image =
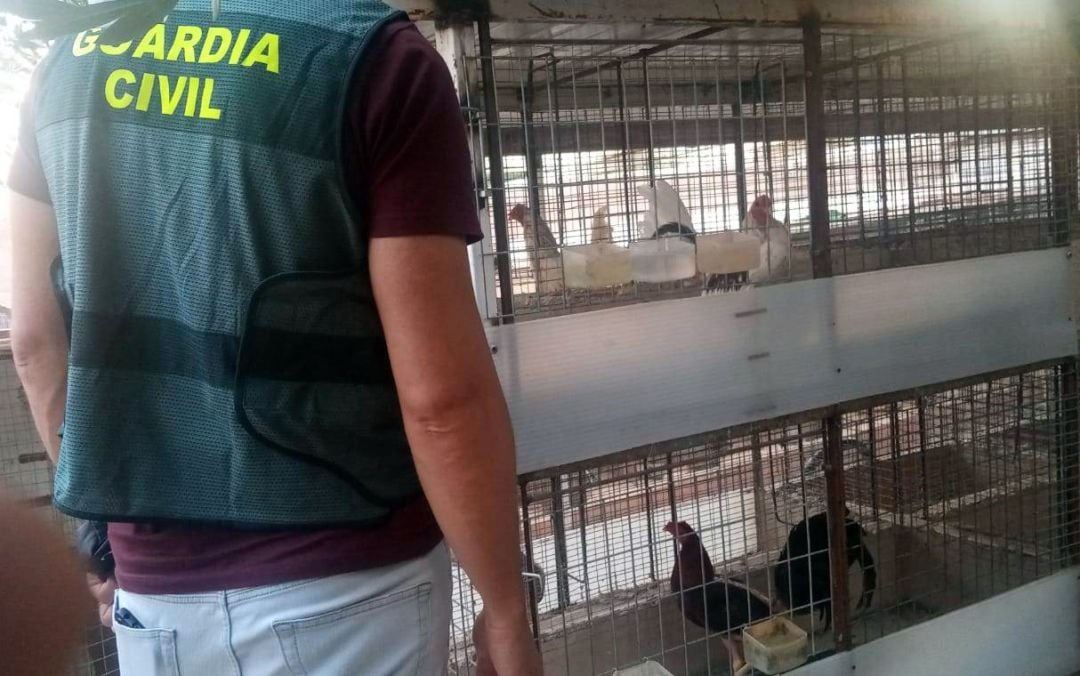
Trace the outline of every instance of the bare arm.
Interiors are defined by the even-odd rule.
[[[464,242],[460,238],[447,236],[416,236],[372,239],[370,256],[372,281],[389,348],[409,441],[424,490],[447,540],[492,614],[525,616],[518,540],[516,478],[513,440],[508,413],[473,297]]]
[[[55,218],[52,207],[12,191],[10,206],[10,218],[13,258],[12,345],[16,367],[28,399],[37,430],[52,461],[58,462],[60,441],[57,432],[63,420],[66,395],[68,337],[51,282],[49,268],[58,255],[58,239]]]
[[[31,510],[15,504],[0,496],[0,517],[4,524],[0,531],[0,568],[3,572],[3,593],[0,597],[0,618],[4,647],[0,651],[0,672],[6,676],[51,676],[68,672],[74,661],[76,650],[91,609],[82,584],[82,577],[74,558],[59,530]]]

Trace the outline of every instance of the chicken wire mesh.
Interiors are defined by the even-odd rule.
[[[861,34],[825,34],[822,46],[828,66],[825,79],[829,153],[829,199],[833,246],[833,270],[841,273],[1002,253],[1058,245],[1067,239],[1068,210],[1054,204],[1054,182],[1076,181],[1072,170],[1056,177],[1051,162],[1056,130],[1076,128],[1075,79],[1054,53],[1044,34],[1032,31],[966,33],[940,38],[892,38]]]
[[[1075,371],[1060,364],[848,407],[840,418],[845,504],[873,563],[851,566],[850,608],[819,612],[833,597],[815,586],[829,540],[812,519],[827,510],[825,425],[817,413],[719,433],[687,444],[546,473],[523,481],[522,542],[531,610],[549,673],[602,674],[652,657],[676,673],[728,673],[731,655],[718,632],[702,630],[682,613],[670,584],[677,545],[664,526],[682,521],[694,528],[722,579],[754,591],[736,592],[733,607],[763,599],[772,615],[790,611],[807,630],[813,655],[834,651],[836,626],[843,622],[855,643],[862,643],[1048,574],[1076,557],[1077,541]],[[578,290],[567,285],[563,250],[596,241],[624,246],[647,239],[640,222],[667,225],[658,204],[637,188],[666,182],[680,198],[696,235],[753,229],[747,217],[759,194],[771,196],[772,216],[790,236],[782,242],[783,265],[766,266],[764,283],[810,277],[802,50],[800,31],[772,28],[688,33],[691,37],[653,42],[496,40],[491,65],[496,116],[472,92],[467,102],[474,147],[487,162],[478,197],[494,231],[503,229],[506,245],[490,252],[504,315],[534,316],[702,292],[702,278]],[[1075,129],[1075,83],[1051,56],[1041,34],[1015,31],[1008,36],[977,34],[932,38],[864,32],[825,33],[824,44],[832,269],[844,273],[1060,245],[1066,237],[1074,175],[1054,168],[1063,129]],[[8,357],[0,357],[0,472],[4,487],[46,508],[51,480]],[[469,631],[480,604],[463,573],[455,567],[452,673],[472,673]],[[87,647],[75,674],[116,674],[115,649],[108,633],[89,617]],[[804,519],[811,536],[802,548],[787,547],[790,534]],[[801,596],[790,581],[807,568],[812,583]],[[785,585],[776,580],[781,557],[789,568]],[[867,569],[877,577],[867,606]],[[504,213],[493,210],[494,194],[503,195]],[[750,281],[749,269],[731,287]]]
[[[826,482],[826,426],[818,412],[716,433],[676,447],[655,448],[603,461],[548,471],[522,480],[522,547],[526,568],[540,576],[526,582],[547,674],[608,674],[651,658],[677,674],[731,674],[733,653],[724,644],[745,623],[779,615],[790,617],[808,633],[810,655],[820,658],[837,650],[838,624],[858,645],[1050,574],[1076,559],[1079,531],[1075,369],[1069,361],[843,406],[839,421],[847,515],[844,581],[849,603],[843,610],[833,608]],[[718,576],[706,589],[726,588],[726,595],[710,592],[695,604],[688,576],[700,563],[678,573],[676,541],[664,528],[681,521],[696,532]],[[462,572],[455,568],[452,674],[474,674],[469,629],[481,603]],[[708,632],[694,621],[704,615]]]
[[[51,505],[52,477],[50,465],[34,426],[25,395],[19,382],[9,350],[0,341],[0,489],[10,496],[45,511],[71,535],[75,523],[54,510]],[[110,631],[100,626],[92,610],[88,615],[85,641],[71,672],[72,676],[119,676],[114,640]]]
[[[472,65],[486,98],[467,91],[476,147],[487,165],[479,177],[479,197],[494,235],[485,249],[490,265],[488,316],[527,318],[663,297],[680,296],[811,277],[803,49],[801,31],[786,28],[686,29],[684,38],[641,43],[614,39],[496,39]],[[1061,245],[1067,231],[1067,205],[1054,202],[1053,182],[1075,181],[1075,170],[1054,170],[1051,159],[1054,134],[1076,126],[1076,80],[1054,57],[1048,38],[1039,31],[973,32],[932,37],[850,30],[824,33],[825,117],[833,270],[839,274]],[[717,246],[734,255],[728,240],[706,247],[707,234],[734,231],[756,235],[760,249],[755,262],[716,261]],[[639,257],[635,247],[657,236],[676,235],[690,246],[687,260]],[[698,272],[717,265],[739,271],[718,277]],[[623,253],[610,246],[631,247],[635,263],[628,272]],[[607,261],[581,273],[579,258]],[[608,248],[577,249],[592,242]]]

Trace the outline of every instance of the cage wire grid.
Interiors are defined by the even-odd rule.
[[[589,243],[597,211],[606,209],[614,243],[625,246],[643,239],[637,224],[652,208],[636,188],[666,180],[680,196],[698,234],[749,229],[747,213],[758,194],[771,196],[775,221],[789,231],[787,263],[769,271],[761,284],[810,278],[808,182],[806,168],[805,80],[801,32],[780,28],[741,29],[729,40],[723,31],[685,29],[688,38],[638,44],[615,40],[492,40],[491,53],[473,59],[474,90],[488,88],[486,100],[472,91],[468,105],[486,165],[478,180],[478,196],[495,237],[485,250],[496,272],[490,283],[498,304],[488,308],[491,318],[531,318],[659,298],[698,295],[702,290],[701,275],[677,282],[628,284],[588,289],[567,287],[561,256],[564,249]],[[841,274],[1057,246],[1066,241],[1068,215],[1054,200],[1054,183],[1076,173],[1052,169],[1053,133],[1076,123],[1076,80],[1056,62],[1046,34],[1032,30],[919,35],[827,30],[822,36],[831,246],[834,273]],[[525,218],[508,215],[516,204],[524,208]],[[506,208],[494,208],[494,195],[500,194]]]
[[[671,520],[692,523],[724,579],[738,581],[771,600],[779,595],[773,580],[777,554],[795,523],[825,509],[824,430],[820,413],[813,412],[633,453],[522,478],[522,549],[539,579],[525,583],[548,673],[602,674],[652,657],[677,673],[726,673],[728,659],[717,637],[682,618],[669,584],[674,555],[672,539],[661,529]],[[862,643],[1047,575],[1076,560],[1080,538],[1080,509],[1075,365],[1071,361],[845,406],[841,421],[846,483],[845,504],[864,530],[877,576],[875,599],[869,607],[850,611],[855,644]],[[0,437],[4,451],[0,471],[4,489],[47,510],[51,479],[10,359],[0,359]],[[470,631],[481,602],[455,563],[451,673],[472,674]],[[89,616],[86,649],[73,673],[81,675],[118,674],[112,637]],[[827,596],[793,608],[796,621],[809,630],[812,654],[833,651],[832,637],[810,606],[829,600]],[[854,566],[849,574],[853,600],[860,596],[866,577]]]
[[[608,674],[652,658],[677,674],[729,674],[730,661],[717,633],[703,630],[682,616],[670,580],[675,559],[674,540],[662,530],[669,521],[686,521],[696,529],[722,580],[749,586],[755,594],[781,604],[770,613],[791,617],[808,632],[811,655],[823,657],[836,649],[832,623],[813,610],[832,600],[829,593],[789,605],[776,581],[779,555],[800,521],[826,511],[824,412],[816,412],[728,431],[640,457],[615,457],[542,473],[522,480],[522,548],[527,567],[541,575],[542,583],[526,582],[547,674]],[[846,575],[850,607],[845,611],[853,643],[858,645],[1043,577],[1076,560],[1078,539],[1075,374],[1070,361],[846,406],[841,418],[845,507],[862,532],[876,581],[869,606],[857,607],[867,591],[867,573],[853,561]],[[455,566],[452,674],[474,674],[469,630],[482,602]],[[788,561],[818,566],[830,548],[827,540]]]
[[[700,279],[586,291],[566,288],[560,250],[589,242],[595,212],[605,206],[616,245],[639,241],[638,222],[650,209],[636,188],[663,179],[678,191],[699,234],[744,229],[748,207],[760,193],[773,197],[774,217],[790,231],[789,266],[770,275],[767,284],[811,277],[802,33],[780,28],[722,30],[703,27],[661,42],[494,39],[492,52],[468,62],[472,86],[464,93],[471,147],[479,161],[477,203],[495,236],[486,246],[499,319],[535,317],[702,292]],[[826,29],[822,37],[832,270],[842,274],[1063,245],[1076,202],[1075,156],[1077,107],[1076,79],[1056,62],[1043,34],[1033,31],[936,35]],[[652,657],[677,673],[728,674],[731,660],[718,635],[697,628],[681,614],[670,586],[676,544],[662,529],[670,521],[685,520],[697,530],[719,573],[772,600],[784,594],[773,581],[778,553],[799,520],[827,510],[827,427],[820,410],[529,476],[522,479],[522,552],[533,577],[525,580],[535,632],[550,674],[604,674]],[[864,532],[878,582],[870,607],[857,608],[867,577],[856,565],[849,572],[849,607],[833,609],[857,645],[1049,574],[1077,558],[1080,509],[1075,366],[1070,360],[842,406],[838,422],[845,506]],[[0,475],[6,488],[46,509],[51,479],[8,356],[0,359]],[[481,602],[455,564],[450,673],[473,674],[470,631]],[[117,674],[110,634],[89,617],[87,647],[75,674]],[[830,583],[830,593],[787,609],[808,632],[812,654],[834,651],[837,621],[828,629],[813,610],[840,585]],[[552,235],[508,217],[517,203]],[[799,556],[812,567],[829,546]]]

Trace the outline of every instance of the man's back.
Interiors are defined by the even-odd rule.
[[[46,117],[80,100],[78,94],[43,113],[50,86],[64,80],[41,72],[42,92],[29,114],[49,185],[43,200],[54,202],[75,308],[60,498],[94,506],[80,515],[109,517],[120,588],[114,613],[124,671],[138,673],[170,651],[186,671],[215,660],[214,623],[189,619],[177,609],[213,593],[225,600],[224,621],[233,627],[232,653],[248,670],[282,659],[283,633],[296,630],[294,660],[360,665],[365,673],[393,673],[403,663],[362,657],[388,622],[341,611],[343,607],[379,607],[399,589],[443,637],[449,617],[446,557],[425,499],[416,492],[409,445],[440,522],[491,610],[490,632],[512,638],[494,662],[528,654],[517,574],[510,427],[471,300],[462,244],[478,237],[461,117],[444,67],[425,44],[422,58],[392,60],[390,43],[416,31],[361,18],[356,31],[334,11],[389,13],[381,4],[320,2],[309,8],[266,3],[292,20],[302,11],[325,12],[364,58],[345,67],[327,68],[324,88],[310,62],[334,54],[333,41],[312,38],[290,43],[285,28],[261,26],[261,4],[229,1],[220,19],[211,23],[203,3],[182,3],[168,19],[159,45],[153,31],[129,44],[70,58],[96,64],[93,112],[60,121]],[[41,395],[59,378],[54,368],[21,368],[42,436],[60,420],[52,400]],[[230,120],[235,89],[229,79],[252,74],[291,86],[255,88],[258,102],[232,135],[212,131]],[[435,669],[444,641],[407,633],[397,636],[402,661],[421,655]],[[325,640],[306,629],[331,617],[352,618],[341,629],[357,640],[329,642],[336,654],[304,652]],[[132,648],[144,629],[176,641],[140,658]],[[111,143],[111,129],[148,128],[132,146]],[[37,329],[21,329],[17,342],[25,364],[37,361],[26,337]],[[180,96],[182,69],[207,65],[223,70],[189,77]],[[17,276],[31,281],[41,259],[28,260]],[[88,401],[95,410],[81,423],[71,412]],[[190,143],[147,141],[162,135],[191,136]],[[33,323],[26,298],[18,315],[24,328]],[[32,173],[37,149],[19,149]],[[97,314],[121,319],[118,325],[86,321]],[[371,391],[389,386],[401,393],[401,401]],[[137,326],[157,325],[140,347]],[[367,43],[368,29],[387,43]],[[367,469],[389,472],[389,483]],[[463,489],[473,498],[448,498]],[[425,360],[406,357],[418,348]]]

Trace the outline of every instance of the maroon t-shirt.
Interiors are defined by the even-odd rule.
[[[472,169],[463,119],[447,68],[433,48],[411,24],[403,21],[388,26],[375,38],[364,67],[355,76],[343,135],[345,172],[351,195],[360,206],[371,238],[430,234],[460,235],[471,243],[482,237],[473,200]],[[152,594],[194,593],[272,584],[337,574],[393,564],[423,555],[443,539],[426,501],[422,498],[395,512],[389,522],[377,529],[265,532],[260,533],[168,525],[111,524],[109,529],[119,586],[130,592]],[[51,202],[34,139],[32,92],[23,107],[19,141],[8,185],[14,190],[43,202]]]

